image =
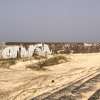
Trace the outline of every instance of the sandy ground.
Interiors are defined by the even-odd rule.
[[[100,53],[92,53],[90,54],[77,54],[65,55],[68,56],[70,58],[70,62],[65,63],[57,65],[47,67],[46,70],[42,71],[39,71],[28,69],[26,67],[28,64],[36,62],[37,61],[33,61],[19,62],[15,65],[9,67],[11,68],[9,69],[0,68],[0,100],[28,100],[43,93],[51,91],[55,88],[60,87],[65,84],[67,85],[68,84],[71,82],[73,82],[85,76],[94,72],[98,72],[98,71],[100,68]],[[54,80],[54,82],[51,81]]]

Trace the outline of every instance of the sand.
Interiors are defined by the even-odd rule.
[[[79,79],[80,79],[85,76],[95,72],[99,72],[100,66],[100,53],[89,53],[87,54],[76,54],[66,55],[69,59],[70,57],[70,61],[68,62],[57,65],[51,66],[46,67],[46,70],[42,71],[43,70],[39,71],[28,69],[25,67],[28,65],[36,62],[38,62],[34,60],[22,62],[18,62],[16,65],[10,66],[10,69],[0,68],[0,100],[28,100],[43,93],[49,92],[56,88],[61,87],[64,85],[68,85],[71,82],[73,82]]]

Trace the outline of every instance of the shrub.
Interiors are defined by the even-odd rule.
[[[66,56],[62,55],[54,55],[54,56],[44,60],[41,60],[37,63],[33,64],[27,67],[33,69],[35,68],[36,69],[44,69],[45,66],[50,66],[62,63],[67,62],[68,62],[68,58],[67,60]]]
[[[8,61],[9,65],[13,65],[17,62],[14,60],[10,60]]]
[[[48,59],[47,59],[41,63],[42,66],[46,66],[57,65],[55,64],[63,63],[59,61],[63,60],[64,62],[68,61],[66,57],[61,55],[57,55],[53,57],[52,57]]]
[[[8,60],[0,61],[0,68],[9,68],[10,65],[13,65],[17,62],[15,60],[11,59],[12,60]]]

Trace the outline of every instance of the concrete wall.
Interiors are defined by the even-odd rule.
[[[3,59],[15,58],[20,57],[20,58],[31,57],[35,54],[33,53],[37,53],[39,55],[44,55],[42,56],[49,54],[51,54],[51,52],[48,45],[46,44],[44,44],[40,43],[42,44],[28,45],[27,49],[25,46],[21,45],[8,45],[4,48],[0,50],[0,58]]]

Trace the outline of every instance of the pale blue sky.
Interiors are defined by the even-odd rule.
[[[49,41],[99,41],[100,39],[100,0],[0,0],[0,41],[44,41],[42,40]]]

